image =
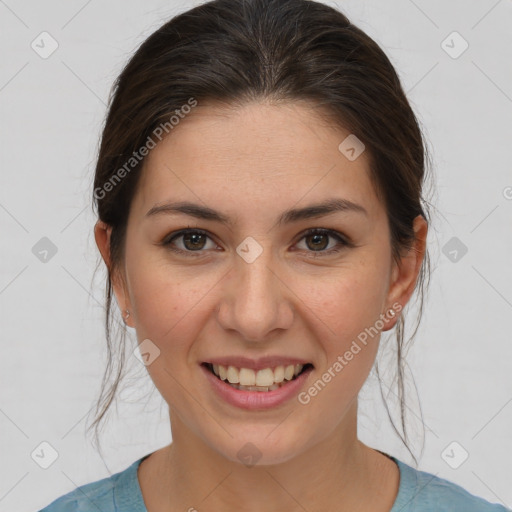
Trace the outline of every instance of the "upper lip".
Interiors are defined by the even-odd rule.
[[[268,356],[256,359],[252,359],[242,356],[228,356],[224,357],[218,357],[209,359],[203,362],[220,365],[227,367],[232,366],[236,368],[246,368],[255,370],[259,370],[267,368],[275,368],[279,366],[284,366],[300,364],[304,365],[309,364],[313,364],[308,361],[303,359],[286,356]]]

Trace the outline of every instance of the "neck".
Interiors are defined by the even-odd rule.
[[[383,493],[375,481],[378,474],[382,474],[384,457],[357,440],[357,401],[355,401],[355,414],[349,415],[353,421],[343,422],[326,438],[311,448],[282,463],[262,466],[256,465],[249,467],[226,458],[194,434],[175,416],[172,425],[173,443],[156,452],[141,465],[139,477],[148,512],[179,510],[200,510],[207,511],[222,510],[228,512],[242,509],[248,512],[265,511],[294,512],[298,510],[371,510],[370,504],[377,494],[382,507]],[[377,506],[372,510],[390,510],[396,492],[387,495],[388,509]],[[154,456],[152,469],[142,470],[142,466]]]

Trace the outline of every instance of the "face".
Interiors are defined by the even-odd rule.
[[[367,154],[350,161],[337,147],[351,133],[324,123],[311,106],[298,103],[277,106],[255,102],[233,110],[212,106],[200,105],[149,153],[130,211],[121,281],[114,287],[119,307],[130,310],[129,325],[135,328],[139,343],[146,343],[149,374],[169,406],[174,440],[191,436],[229,460],[240,461],[245,451],[257,450],[260,465],[284,462],[356,423],[354,402],[372,367],[378,348],[380,331],[390,329],[397,319],[384,315],[393,305],[397,313],[410,297],[421,260],[405,256],[401,267],[393,264],[386,212],[370,183]],[[225,378],[223,365],[231,380],[271,387],[271,391],[236,389],[212,373],[212,368]],[[328,212],[303,209],[332,200],[346,206]],[[197,205],[179,212],[167,204],[180,202]]]

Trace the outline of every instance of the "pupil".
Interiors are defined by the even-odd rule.
[[[320,237],[320,240],[323,236],[325,243],[326,236],[323,234],[316,234],[312,235],[309,235],[311,236],[307,238],[312,238],[316,241],[314,241],[314,246],[317,248],[324,249],[326,246],[326,244],[319,244],[322,246],[319,246],[318,242]]]
[[[201,248],[202,247],[197,247],[198,240],[196,239],[203,237],[203,235],[201,234],[196,233],[192,233],[190,234],[186,234],[184,237],[184,241],[185,245],[192,240],[193,249]],[[201,245],[200,242],[199,245]]]

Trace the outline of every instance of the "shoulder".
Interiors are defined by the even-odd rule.
[[[58,498],[38,512],[81,512],[93,508],[97,508],[105,512],[115,512],[113,493],[116,477],[114,474],[113,476],[83,485],[68,493]]]
[[[391,512],[400,510],[414,512],[429,512],[433,510],[441,512],[509,512],[511,511],[502,505],[490,502],[470,493],[460,486],[450,481],[427,472],[418,470],[394,458],[399,467],[401,476],[399,492],[396,502]]]
[[[110,476],[78,487],[74,490],[58,498],[42,509],[37,512],[89,512],[92,510],[101,510],[101,512],[124,512],[126,505],[135,505],[132,496],[138,497],[137,492],[139,488],[135,485],[137,482],[136,470],[141,460],[140,458],[124,470]],[[131,508],[132,512],[145,512],[145,509]]]

